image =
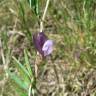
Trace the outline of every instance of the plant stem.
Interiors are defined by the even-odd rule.
[[[43,30],[43,22],[44,22],[47,11],[49,4],[50,0],[47,0],[46,4],[42,18],[40,24],[40,32],[44,31]]]
[[[50,0],[47,0],[45,8],[42,19],[44,21],[46,14],[48,7]]]

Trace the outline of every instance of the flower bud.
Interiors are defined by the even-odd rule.
[[[44,57],[51,54],[53,50],[53,41],[48,39],[46,35],[42,32],[38,33],[37,33],[33,35],[33,42],[36,49],[40,54]]]

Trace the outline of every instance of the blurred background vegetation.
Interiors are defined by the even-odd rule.
[[[33,33],[38,32],[39,30],[39,23],[38,16],[35,15],[33,9],[31,9],[27,1],[28,0],[0,0],[0,96],[31,96],[30,94],[34,94],[32,96],[96,96],[96,0],[51,0],[50,3],[44,23],[44,31],[47,36],[54,41],[54,51],[52,54],[51,58],[47,58],[47,60],[43,60],[40,56],[36,55],[36,51],[33,45],[32,38]],[[39,10],[40,8],[39,14],[43,13],[46,2],[46,0],[40,0],[39,3]],[[38,76],[39,77],[35,78],[35,72],[34,74],[35,68],[34,70],[36,61],[38,64]],[[32,92],[29,91],[31,90]]]

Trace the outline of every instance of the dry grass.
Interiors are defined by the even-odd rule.
[[[20,89],[18,85],[12,80],[8,76],[6,70],[9,69],[14,73],[14,72],[19,73],[18,68],[14,63],[12,56],[16,57],[20,62],[24,63],[24,50],[27,49],[28,53],[29,61],[34,72],[34,67],[35,59],[38,58],[38,76],[36,80],[36,87],[38,91],[37,90],[36,96],[96,96],[96,39],[95,41],[96,35],[96,23],[95,25],[96,17],[96,6],[95,8],[96,3],[95,0],[85,0],[86,4],[86,6],[84,6],[84,4],[83,0],[77,0],[79,1],[73,0],[61,0],[59,3],[58,0],[53,0],[50,5],[47,15],[44,28],[45,27],[44,31],[49,37],[50,38],[54,40],[54,52],[53,52],[51,57],[49,57],[45,60],[42,60],[40,56],[39,57],[37,56],[31,40],[26,31],[22,22],[22,17],[20,16],[18,7],[15,1],[16,0],[2,0],[4,1],[0,1],[0,96],[18,96],[18,92],[15,90],[19,89],[19,92],[24,92],[25,90]],[[28,7],[29,6],[24,6],[25,10],[25,16],[28,28],[32,33],[38,31],[39,27],[35,17],[30,11]],[[43,2],[42,4],[41,2],[42,8],[43,10]],[[19,95],[22,96],[24,95]]]

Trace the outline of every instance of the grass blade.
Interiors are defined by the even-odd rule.
[[[27,69],[29,74],[30,74],[30,77],[33,76],[32,68],[31,68],[28,57],[27,52],[28,51],[24,50],[24,55],[25,61],[25,65]]]
[[[20,80],[20,78],[15,75],[17,74],[12,73],[9,71],[7,71],[9,75],[11,78],[12,79],[22,88],[26,90],[28,89],[28,87],[24,82]]]
[[[22,65],[14,56],[13,58],[15,61],[19,66],[24,73],[30,78],[30,76],[27,70],[24,65]]]

